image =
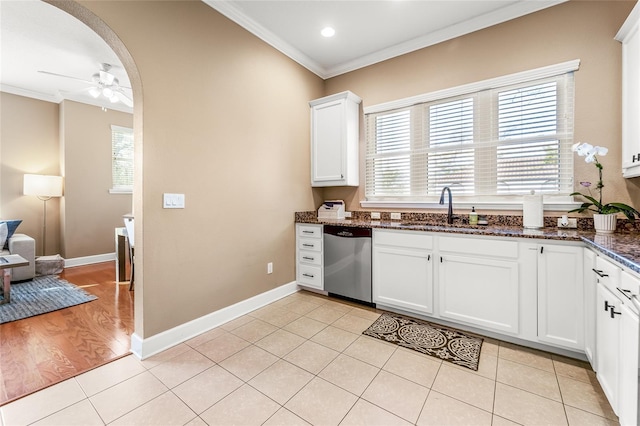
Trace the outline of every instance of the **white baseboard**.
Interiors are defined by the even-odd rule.
[[[203,333],[250,312],[298,291],[298,284],[294,281],[219,310],[145,339],[134,333],[131,338],[131,351],[138,359],[145,359],[151,356]]]
[[[73,267],[112,261],[116,259],[115,253],[107,253],[105,254],[87,256],[68,259],[65,259],[65,267]]]

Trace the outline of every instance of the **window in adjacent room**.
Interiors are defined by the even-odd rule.
[[[365,109],[367,152],[365,190],[368,201],[432,202],[438,198],[443,187],[448,186],[459,200],[492,202],[513,199],[534,191],[548,195],[567,196],[572,190],[573,163],[571,148],[573,141],[573,72],[577,67],[577,61],[563,65],[566,69],[558,74],[557,69],[524,73],[416,97]]]
[[[134,144],[133,129],[114,125],[111,126],[112,138],[112,192],[133,192],[134,150]]]

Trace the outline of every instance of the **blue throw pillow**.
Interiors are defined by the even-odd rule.
[[[1,220],[0,223],[6,223],[7,225],[8,230],[7,239],[4,245],[4,249],[8,249],[8,242],[9,238],[11,238],[15,232],[18,226],[21,224],[22,220]]]

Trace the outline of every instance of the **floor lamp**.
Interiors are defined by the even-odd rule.
[[[44,202],[43,227],[43,255],[46,255],[46,227],[47,223],[46,218],[47,213],[46,202],[54,197],[61,197],[63,188],[63,178],[59,176],[25,174],[23,190],[24,195],[34,195]]]

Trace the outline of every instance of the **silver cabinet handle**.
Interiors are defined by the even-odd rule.
[[[302,274],[302,275],[309,278],[314,278],[314,275],[305,273]]]
[[[304,230],[303,229],[302,233],[310,234],[314,234],[315,233],[314,231]]]
[[[313,244],[309,244],[303,243],[302,245],[305,247],[314,247],[314,246]]]
[[[316,259],[312,257],[303,256],[303,259],[306,260],[310,260],[312,261]]]

